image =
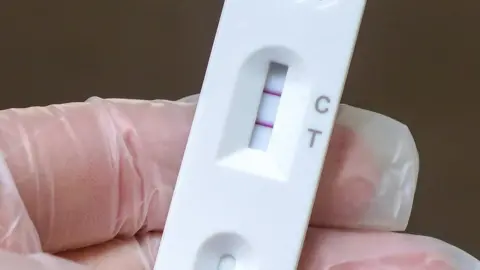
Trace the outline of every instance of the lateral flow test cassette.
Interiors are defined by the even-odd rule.
[[[154,270],[293,270],[297,268],[330,138],[367,0],[225,0],[189,138],[176,185]]]

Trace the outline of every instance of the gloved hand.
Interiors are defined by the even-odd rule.
[[[22,270],[72,270],[105,269],[128,270],[152,269],[195,108],[195,97],[175,102],[165,101],[113,100],[91,99],[87,102],[0,111],[0,150],[3,156],[0,165],[0,268]],[[418,170],[417,151],[409,130],[399,122],[384,116],[342,104],[337,119],[299,268],[306,270],[421,270],[469,270],[480,269],[480,264],[475,258],[452,246],[432,238],[387,232],[402,230],[406,227],[412,205]],[[361,232],[364,228],[378,231]]]

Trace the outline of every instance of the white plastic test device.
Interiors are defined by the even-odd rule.
[[[364,9],[367,0],[226,0],[223,9],[200,96],[190,135],[175,189],[154,270],[293,270],[297,268],[330,137],[349,67]]]

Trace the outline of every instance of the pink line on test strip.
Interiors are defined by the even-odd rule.
[[[271,123],[266,122],[264,121],[256,120],[255,124],[261,126],[269,128],[273,128],[273,124]]]
[[[267,94],[276,96],[281,97],[281,93],[280,92],[272,91],[274,90],[264,89],[263,92]]]

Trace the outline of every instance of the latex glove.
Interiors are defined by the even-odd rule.
[[[122,270],[152,269],[181,161],[195,107],[195,98],[176,102],[163,101],[105,100],[95,98],[86,102],[24,109],[11,109],[0,112],[0,146],[5,162],[0,164],[0,249],[0,269],[97,270],[115,269]],[[418,159],[416,149],[409,131],[404,125],[384,116],[343,105],[337,119],[299,268],[307,270],[421,270],[480,269],[479,262],[464,252],[441,241],[425,237],[383,232],[340,231],[333,228],[403,230],[409,218],[418,170]]]

